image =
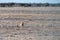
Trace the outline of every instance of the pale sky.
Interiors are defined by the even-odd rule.
[[[0,0],[0,3],[6,3],[11,2],[22,3],[47,3],[45,2],[50,3],[60,3],[60,0]]]

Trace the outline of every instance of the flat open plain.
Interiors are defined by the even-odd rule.
[[[60,40],[60,7],[0,7],[0,40]],[[20,25],[22,21],[24,24],[22,27],[21,25],[19,30],[17,26],[19,22]]]

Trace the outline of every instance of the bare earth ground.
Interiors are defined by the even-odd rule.
[[[6,8],[0,7],[0,40],[60,40],[60,7],[4,7]],[[17,27],[18,23],[22,23],[20,22],[24,22],[24,26],[21,26],[19,30],[17,30],[18,28]]]

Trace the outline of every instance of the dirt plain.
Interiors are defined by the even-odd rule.
[[[0,40],[60,40],[60,7],[0,7]],[[18,23],[19,23],[22,22],[24,23],[23,27],[22,25],[19,30],[17,30],[18,28],[17,27]]]

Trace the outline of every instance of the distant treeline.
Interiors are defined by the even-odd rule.
[[[50,4],[52,3],[0,3],[0,7],[51,7],[49,6],[54,7],[60,7],[60,3]]]

